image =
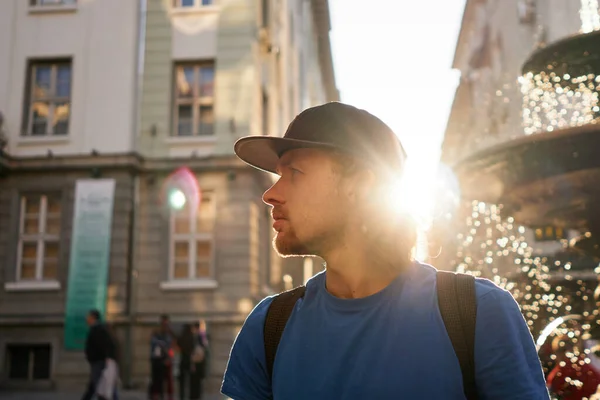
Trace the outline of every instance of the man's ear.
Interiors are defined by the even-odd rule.
[[[345,194],[352,200],[358,202],[364,202],[369,200],[373,196],[376,183],[376,178],[372,171],[368,170],[363,170],[345,178],[344,179],[344,186]]]

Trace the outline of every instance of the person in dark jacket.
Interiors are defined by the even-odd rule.
[[[189,391],[189,400],[200,400],[202,395],[202,384],[207,372],[208,350],[208,340],[206,335],[205,324],[197,322],[193,324],[185,324],[181,333],[177,341],[180,352],[179,379],[179,392],[180,400],[185,400]]]
[[[90,329],[87,336],[85,348],[86,359],[90,365],[90,376],[87,389],[81,400],[90,400],[95,397],[96,388],[104,370],[108,359],[116,360],[116,346],[114,340],[106,326],[101,323],[101,317],[98,310],[92,310],[87,313],[86,321]],[[117,394],[115,389],[114,400],[117,400]]]
[[[191,324],[185,324],[180,335],[177,340],[180,355],[179,374],[179,394],[180,400],[186,400],[186,395],[189,391],[190,383],[193,372],[192,371],[192,355],[195,346],[195,342]]]
[[[175,337],[170,326],[170,321],[168,315],[162,315],[160,322],[160,327],[153,332],[150,342],[151,350],[151,371],[150,398],[153,400],[163,400],[165,391],[167,395],[167,400],[173,400],[173,374],[172,370],[173,356],[173,348]]]
[[[203,320],[202,322],[197,322],[192,325],[192,334],[194,346],[191,356],[190,392],[190,400],[201,400],[203,389],[203,380],[205,379],[208,369],[208,361],[209,355],[208,340],[206,330],[206,325]]]

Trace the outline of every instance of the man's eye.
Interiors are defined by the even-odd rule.
[[[297,169],[293,168],[290,168],[290,169],[292,173],[292,175],[294,175],[298,173],[301,173],[301,171]]]

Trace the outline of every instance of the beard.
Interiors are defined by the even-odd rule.
[[[284,233],[280,232],[274,237],[273,242],[273,246],[276,251],[278,255],[284,258],[293,257],[300,257],[313,255],[306,244],[302,243],[293,230],[294,229],[289,229]]]

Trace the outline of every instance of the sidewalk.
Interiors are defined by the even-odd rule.
[[[3,400],[80,400],[83,393],[73,392],[32,392],[16,391],[8,392],[0,391],[0,399]],[[147,395],[142,392],[132,392],[124,391],[119,393],[119,400],[147,400]]]
[[[6,392],[0,391],[0,400],[80,400],[82,393],[74,392],[21,392],[17,391],[13,392]],[[147,400],[147,393],[142,392],[123,391],[119,393],[119,400]],[[226,398],[221,395],[205,395],[202,400],[222,400]]]

